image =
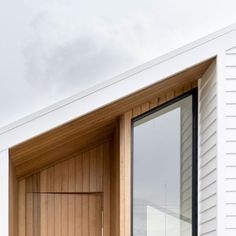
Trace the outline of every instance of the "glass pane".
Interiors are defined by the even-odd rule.
[[[188,236],[192,235],[192,141],[192,95],[185,98],[165,108],[147,116],[139,120],[134,123],[133,138],[133,236]]]

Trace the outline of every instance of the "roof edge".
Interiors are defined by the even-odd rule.
[[[48,114],[63,107],[76,101],[84,98],[119,82],[129,78],[135,75],[151,68],[180,55],[209,42],[232,32],[236,30],[236,23],[234,23],[217,31],[199,39],[185,45],[156,58],[153,59],[143,64],[133,68],[112,78],[105,81],[97,84],[83,91],[62,100],[33,113],[13,122],[2,127],[0,127],[0,135],[1,135],[16,128]]]

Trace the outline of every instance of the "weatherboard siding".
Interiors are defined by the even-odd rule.
[[[224,92],[225,100],[225,140],[225,151],[224,155],[225,161],[225,203],[225,231],[227,236],[236,235],[236,47],[226,50],[225,57],[225,84]]]
[[[191,235],[191,228],[189,225],[188,220],[191,221],[192,217],[192,115],[191,110],[192,104],[187,101],[181,109],[181,150],[181,177],[180,182],[181,180],[181,190],[180,201],[181,215],[185,220],[181,220],[180,226],[181,234],[183,236]]]
[[[217,235],[217,161],[217,146],[216,148],[217,140],[216,131],[217,127],[216,125],[217,119],[216,106],[217,102],[216,97],[216,67],[214,62],[203,76],[199,82],[199,178],[199,195],[198,199],[199,209],[199,215],[198,228],[199,230],[198,235],[211,236]]]

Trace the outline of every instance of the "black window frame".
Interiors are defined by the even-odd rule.
[[[134,178],[133,171],[134,157],[133,153],[134,143],[133,144],[134,126],[135,122],[142,119],[171,105],[189,96],[192,96],[192,236],[198,236],[198,90],[199,89],[195,88],[174,98],[159,106],[158,106],[131,119],[131,210],[131,236],[133,236],[133,186]]]

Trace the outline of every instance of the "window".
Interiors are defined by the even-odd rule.
[[[196,164],[197,150],[197,105],[196,90],[177,98],[161,107],[151,111],[133,120],[133,138],[132,179],[133,183],[132,190],[132,236],[188,236],[197,235],[197,162]]]

